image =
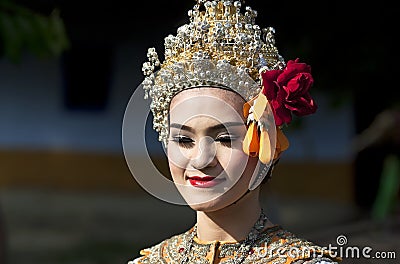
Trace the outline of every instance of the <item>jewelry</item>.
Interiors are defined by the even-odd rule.
[[[173,96],[185,89],[202,86],[212,86],[223,87],[237,92],[247,101],[254,97],[260,92],[261,86],[260,72],[266,70],[281,70],[287,65],[275,45],[274,28],[270,27],[262,28],[256,24],[257,11],[248,6],[243,7],[245,1],[223,0],[197,0],[195,5],[188,13],[190,22],[179,27],[175,35],[171,34],[164,39],[165,57],[164,61],[160,61],[155,48],[149,48],[147,55],[148,61],[144,63],[142,69],[145,79],[142,84],[145,94],[145,98],[151,97],[151,110],[154,116],[153,127],[159,134],[159,138],[166,146],[169,129],[168,116],[170,102]]]
[[[233,260],[233,264],[238,264],[242,263],[249,254],[254,246],[265,226],[268,220],[267,216],[264,213],[263,209],[261,209],[260,216],[243,242],[239,242],[240,246],[237,252],[237,257]],[[180,253],[185,255],[179,264],[186,264],[189,259],[189,255],[194,242],[194,238],[197,233],[197,223],[192,230],[189,237],[187,244],[184,250]]]

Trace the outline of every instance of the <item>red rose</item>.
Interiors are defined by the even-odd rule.
[[[311,67],[304,63],[300,63],[298,59],[288,61],[285,70],[272,70],[263,72],[261,75],[263,83],[263,94],[265,94],[269,101],[274,114],[275,121],[277,126],[290,123],[292,119],[292,113],[298,116],[302,116],[314,113],[317,109],[317,106],[309,94],[309,90],[313,84],[314,80],[311,74]]]

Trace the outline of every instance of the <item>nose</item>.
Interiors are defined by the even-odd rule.
[[[202,137],[199,142],[194,149],[194,155],[190,158],[190,163],[194,169],[200,170],[203,169],[207,167],[213,167],[217,164],[216,151],[215,143],[213,138],[209,137],[205,136],[207,137]]]

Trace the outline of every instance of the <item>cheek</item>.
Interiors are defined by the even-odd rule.
[[[221,165],[224,169],[229,178],[233,179],[237,179],[243,175],[246,174],[249,169],[253,171],[257,162],[253,162],[253,159],[247,155],[240,149],[227,149],[219,153],[219,161]]]
[[[175,147],[172,143],[171,146],[168,146],[167,151],[169,168],[173,179],[175,181],[178,179],[183,178],[184,173],[188,160],[179,148]]]
[[[172,163],[169,163],[169,167],[172,178],[174,182],[175,182],[181,178],[183,178],[184,172],[181,168],[176,166]]]

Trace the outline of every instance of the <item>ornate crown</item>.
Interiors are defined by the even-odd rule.
[[[165,38],[165,60],[161,63],[154,48],[149,49],[147,55],[149,61],[144,63],[142,68],[145,78],[143,85],[145,92],[145,98],[152,97],[151,108],[154,117],[153,124],[154,129],[159,133],[159,140],[165,143],[168,136],[168,122],[169,104],[173,96],[185,89],[198,86],[210,85],[233,90],[240,94],[245,100],[249,100],[260,92],[261,86],[260,72],[267,70],[281,70],[286,66],[284,60],[279,54],[275,46],[274,31],[272,27],[262,29],[254,23],[258,12],[247,6],[242,13],[242,1],[222,0],[211,1],[197,0],[192,10],[187,11],[191,23],[180,26],[176,35],[170,35]]]

